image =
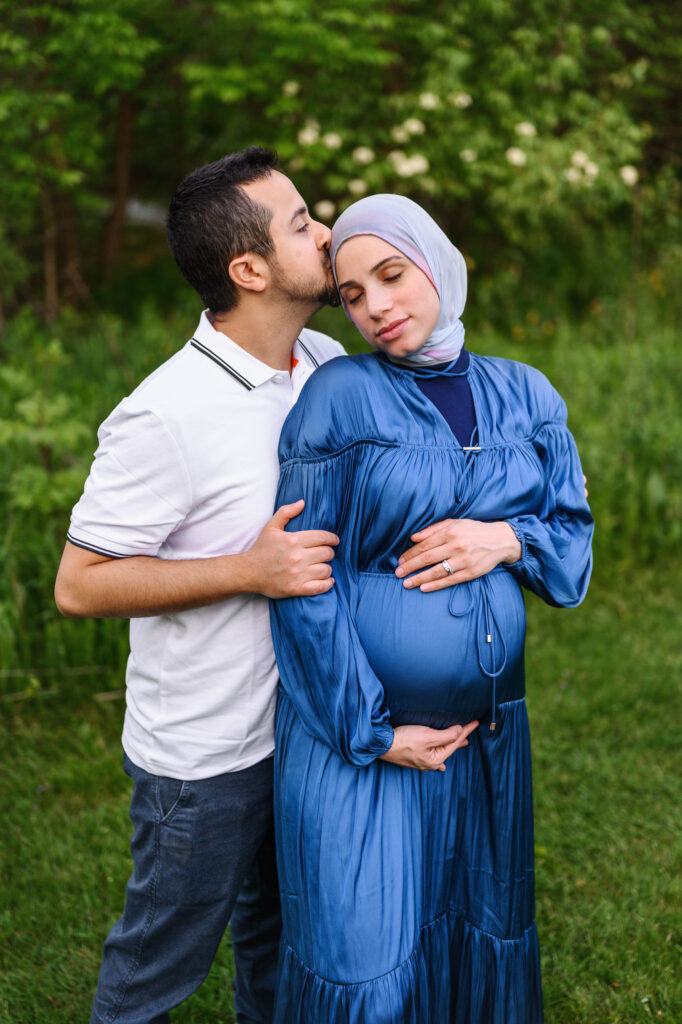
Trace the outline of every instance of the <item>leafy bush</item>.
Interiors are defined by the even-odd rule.
[[[11,322],[4,338],[5,365],[0,372],[0,453],[5,471],[0,492],[0,509],[4,522],[0,584],[0,669],[6,690],[21,690],[32,675],[44,689],[56,670],[69,679],[69,672],[89,665],[118,683],[127,645],[123,623],[62,620],[53,604],[52,588],[72,506],[79,496],[96,444],[96,427],[122,396],[189,337],[194,325],[194,312],[160,319],[151,307],[144,311],[137,326],[104,314],[91,319],[65,314],[47,336],[40,323],[27,313]],[[581,452],[596,521],[596,571],[622,577],[631,568],[677,557],[682,530],[682,427],[678,413],[682,380],[673,325],[677,300],[672,265],[640,277],[626,298],[608,297],[593,303],[580,321],[553,317],[532,307],[504,333],[483,318],[472,289],[473,316],[466,320],[470,350],[528,361],[546,373],[567,401],[570,425]],[[339,311],[326,309],[316,319],[316,326],[340,338],[352,352],[365,344]]]

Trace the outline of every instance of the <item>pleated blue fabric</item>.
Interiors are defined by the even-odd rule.
[[[562,400],[541,373],[520,363],[471,355],[467,372],[478,423],[478,452],[465,452],[438,411],[418,387],[413,372],[376,355],[336,359],[316,370],[285,424],[280,443],[281,475],[277,505],[305,498],[305,510],[289,527],[332,530],[342,538],[333,564],[336,586],[324,596],[272,601],[272,627],[281,680],[276,729],[275,788],[277,841],[284,928],[276,1022],[282,1024],[536,1024],[542,1019],[538,949],[534,917],[533,830],[530,745],[524,693],[525,586],[555,606],[576,606],[585,595],[591,569],[592,520],[585,498],[581,468]],[[447,517],[509,522],[521,541],[522,559],[472,582],[430,594],[405,589],[393,572],[414,531]],[[415,723],[441,727],[480,720],[468,746],[450,757],[445,773],[412,771],[377,759],[391,746],[393,725]]]

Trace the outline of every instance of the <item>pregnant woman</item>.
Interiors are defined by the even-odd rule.
[[[332,260],[345,311],[377,353],[330,361],[315,372],[285,424],[280,444],[281,477],[277,505],[305,498],[305,511],[294,527],[334,531],[341,540],[333,565],[335,587],[322,596],[273,602],[272,624],[282,683],[277,718],[276,795],[278,854],[284,927],[276,1024],[539,1024],[542,1018],[538,949],[534,918],[533,831],[529,734],[524,695],[525,587],[557,606],[576,606],[585,595],[591,568],[592,520],[585,500],[582,472],[562,400],[541,373],[521,363],[469,354],[463,347],[466,274],[463,258],[425,211],[402,196],[373,196],[350,206],[333,229]],[[443,729],[454,753],[432,772],[409,749],[415,726]],[[416,580],[411,571],[426,564],[434,566]]]

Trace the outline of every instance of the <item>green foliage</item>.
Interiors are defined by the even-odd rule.
[[[522,7],[510,0],[402,0],[347,0],[320,5],[308,0],[257,0],[248,4],[191,2],[170,7],[159,0],[114,0],[103,9],[90,0],[16,6],[0,0],[1,31],[0,240],[1,297],[10,311],[43,289],[43,309],[52,319],[60,302],[83,303],[111,271],[124,250],[147,263],[167,258],[152,228],[122,227],[126,201],[132,194],[165,207],[176,183],[191,167],[253,142],[274,145],[310,203],[327,219],[363,192],[404,191],[429,206],[474,263],[502,281],[509,267],[538,276],[555,251],[577,265],[601,247],[603,231],[619,226],[632,233],[636,268],[649,262],[680,228],[679,160],[674,125],[679,104],[682,37],[679,7],[654,0],[635,5],[625,0],[536,0]]]
[[[123,623],[62,620],[52,602],[53,582],[72,506],[78,498],[93,455],[96,427],[118,401],[191,335],[197,311],[161,319],[149,305],[136,326],[107,314],[93,319],[69,315],[56,322],[48,336],[29,313],[13,321],[4,338],[5,366],[0,369],[0,456],[6,469],[0,492],[0,512],[4,521],[0,583],[0,671],[21,673],[0,678],[0,690],[21,691],[32,674],[47,685],[57,666],[98,666],[98,672],[121,664],[127,647]],[[580,321],[555,316],[547,306],[527,307],[504,333],[494,327],[476,301],[477,273],[472,274],[472,317],[466,318],[468,347],[473,351],[519,359],[543,369],[567,401],[570,425],[581,452],[596,522],[596,565],[616,577],[639,566],[676,559],[682,534],[682,427],[678,413],[682,383],[674,327],[677,305],[676,270],[668,268],[647,274],[634,284],[627,300],[608,296],[592,304]],[[315,326],[341,339],[352,352],[364,344],[339,310],[326,310],[319,314]]]

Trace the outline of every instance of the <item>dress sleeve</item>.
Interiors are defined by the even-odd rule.
[[[353,497],[355,468],[360,457],[356,447],[327,457],[290,460],[283,465],[277,496],[277,506],[304,498],[304,512],[288,525],[291,530],[322,529],[337,533],[340,539],[332,565],[335,585],[323,595],[271,600],[271,620],[273,640],[283,689],[295,707],[308,732],[337,751],[350,764],[357,767],[366,765],[389,749],[394,739],[381,683],[371,668],[357,634],[354,617],[357,595],[357,570],[360,533],[357,517],[358,502]]]
[[[562,399],[553,391],[555,401],[554,418],[539,429],[533,442],[544,471],[544,489],[540,515],[520,515],[507,519],[522,546],[522,555],[519,561],[507,567],[521,585],[536,593],[551,606],[574,607],[581,603],[586,594],[592,567],[591,543],[593,532],[593,520],[586,500],[582,470],[575,442],[566,425],[566,410]]]

